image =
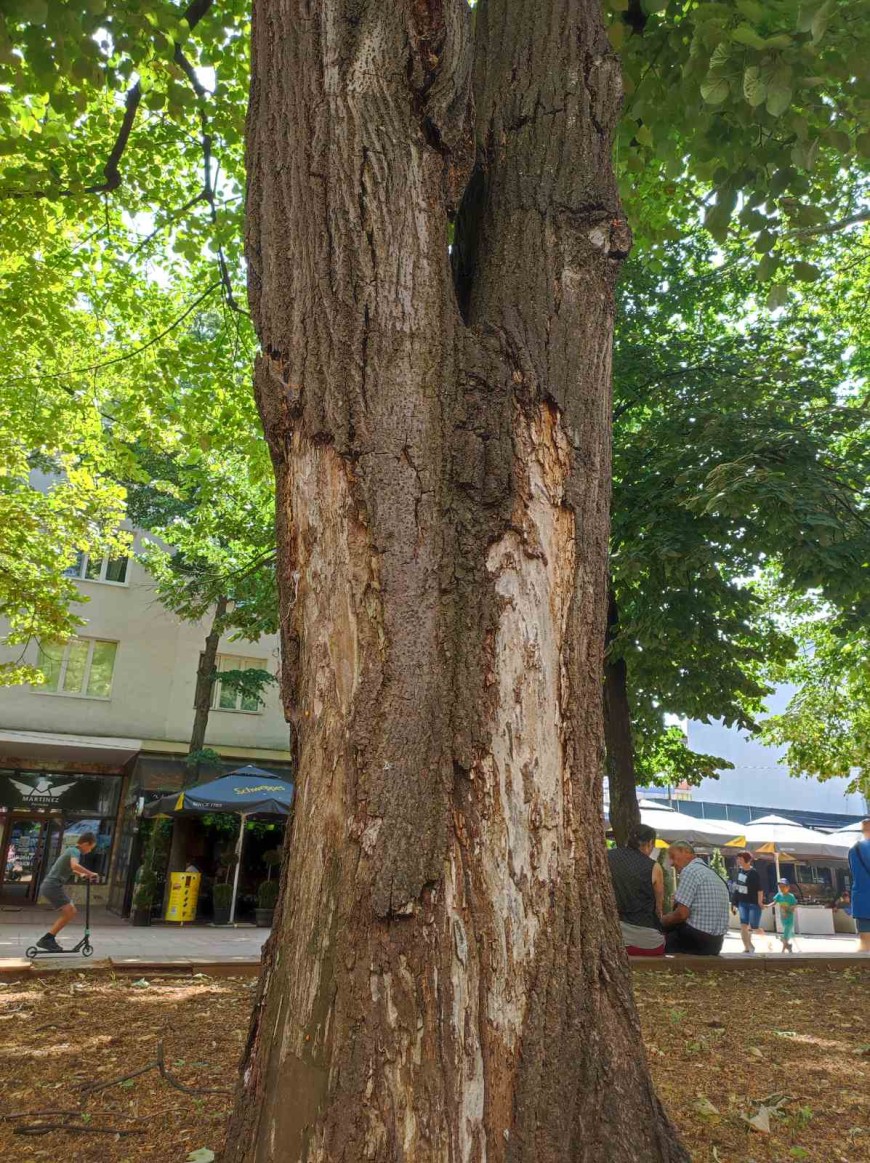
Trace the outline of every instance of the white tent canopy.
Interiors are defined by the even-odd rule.
[[[832,841],[832,837],[775,815],[768,815],[745,825],[741,833],[749,850],[765,845],[773,845],[777,851],[797,856],[814,856],[824,858],[843,858],[845,849],[841,841]]]
[[[861,835],[862,831],[862,821],[858,820],[837,830],[830,835],[837,836],[856,837]]]
[[[680,840],[706,847],[720,846],[742,834],[741,825],[723,821],[702,819],[679,812],[668,805],[649,800],[641,800],[639,803],[641,822],[655,829],[658,838],[671,843]]]
[[[850,850],[861,838],[862,834],[862,823],[858,821],[825,836],[827,843],[837,847],[842,858],[847,858]]]

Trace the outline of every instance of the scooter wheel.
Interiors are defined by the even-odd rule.
[[[29,958],[36,958],[39,954],[39,949],[35,946],[31,946],[26,949],[26,956]]]
[[[86,958],[92,956],[93,952],[93,946],[89,945],[85,945],[81,950],[81,955]]]

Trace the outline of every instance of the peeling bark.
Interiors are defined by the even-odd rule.
[[[609,383],[614,281],[628,242],[610,167],[611,135],[619,104],[619,71],[590,0],[481,0],[472,46],[469,10],[461,0],[399,0],[390,6],[353,0],[255,0],[248,164],[250,299],[262,346],[254,384],[276,473],[286,710],[298,729],[299,771],[295,816],[225,1158],[243,1161],[444,1161],[685,1160],[649,1081],[605,864],[601,810],[601,681],[609,486]],[[447,224],[473,132],[475,159],[456,223],[453,268],[448,257]]]

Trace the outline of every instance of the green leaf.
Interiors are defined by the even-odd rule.
[[[758,234],[754,243],[754,249],[756,253],[766,253],[772,250],[776,243],[776,236],[770,229],[762,229]]]
[[[216,1157],[214,1151],[208,1148],[200,1148],[190,1152],[186,1158],[186,1163],[213,1163]]]
[[[626,38],[626,25],[620,20],[618,20],[608,26],[607,33],[608,38],[614,50],[619,51],[622,47]]]
[[[764,47],[765,43],[764,38],[753,28],[749,24],[743,23],[731,30],[729,34],[732,40],[739,44],[749,47],[760,49]]]
[[[775,117],[781,116],[790,106],[793,94],[791,82],[792,73],[788,66],[781,65],[775,69],[769,79],[767,87],[766,107],[768,112]]]
[[[720,104],[727,98],[730,92],[730,83],[728,79],[719,75],[709,74],[700,87],[700,92],[704,101],[709,104]]]
[[[756,268],[756,277],[758,281],[763,283],[769,281],[775,273],[780,263],[779,257],[772,254],[767,254],[761,260]]]
[[[788,288],[783,284],[774,284],[769,291],[766,300],[766,306],[772,310],[785,306],[788,301]]]
[[[834,6],[834,0],[826,0],[813,16],[810,28],[812,42],[815,44],[822,39],[827,29],[829,19]]]
[[[855,140],[855,147],[857,152],[863,157],[870,158],[870,130],[859,134]]]
[[[651,130],[648,125],[644,124],[644,125],[639,126],[635,133],[635,137],[639,143],[648,146],[652,146],[653,142],[653,135]]]
[[[814,2],[801,4],[799,10],[796,25],[796,30],[803,33],[809,32],[812,26],[813,20],[817,11],[820,6],[816,0]]]
[[[804,141],[798,141],[791,150],[791,158],[795,165],[807,171],[813,171],[818,155],[820,144],[820,138],[814,138]]]
[[[744,96],[751,107],[756,107],[764,103],[767,93],[767,84],[758,66],[753,65],[748,67],[744,72],[743,85]]]
[[[764,6],[756,0],[737,0],[736,7],[739,12],[752,24],[760,24],[764,17]]]
[[[801,281],[806,282],[812,282],[817,280],[821,275],[821,271],[818,266],[808,262],[799,261],[794,263],[791,269],[795,277]]]

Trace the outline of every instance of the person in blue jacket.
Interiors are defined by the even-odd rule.
[[[870,817],[862,821],[863,838],[856,843],[849,853],[849,864],[852,881],[851,896],[853,917],[858,932],[859,952],[870,953]]]

